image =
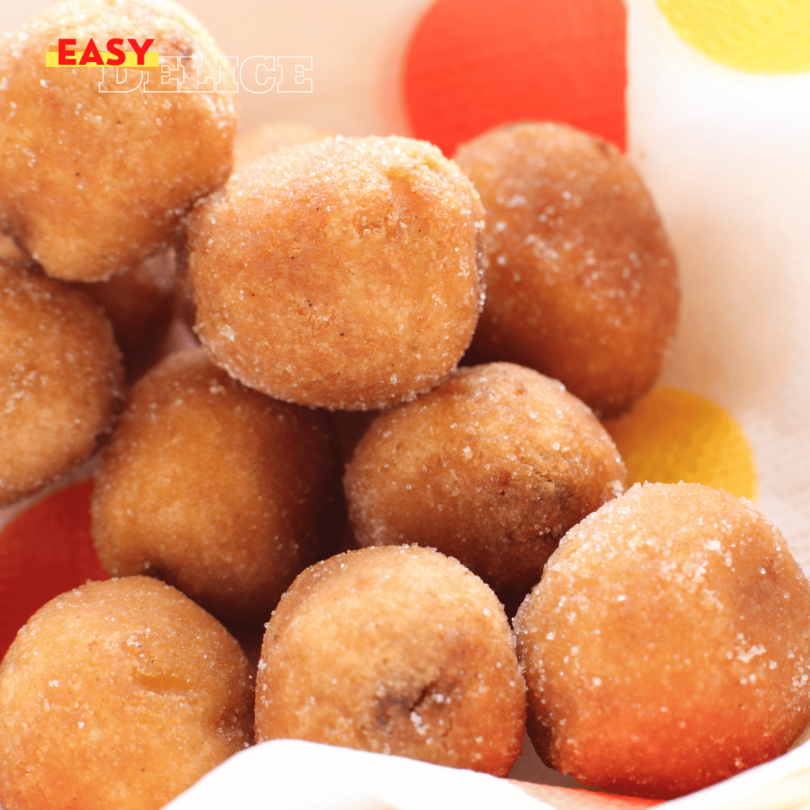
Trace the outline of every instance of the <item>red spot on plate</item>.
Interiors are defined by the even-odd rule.
[[[405,103],[414,136],[436,143],[448,156],[453,154],[458,144],[503,123],[530,120],[564,122],[607,139],[624,150],[626,145],[626,12],[621,0],[436,0],[419,20],[404,53],[403,80]]]
[[[94,482],[84,481],[53,492],[34,504],[11,521],[0,533],[0,660],[5,654],[17,632],[40,607],[55,597],[91,579],[100,580],[110,578],[99,562],[90,534],[90,513],[89,504]]]

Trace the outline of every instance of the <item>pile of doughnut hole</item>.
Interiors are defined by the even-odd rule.
[[[0,667],[0,802],[4,808],[161,807],[218,764],[255,741],[294,737],[506,776],[519,755],[525,730],[545,763],[589,786],[649,798],[678,797],[786,752],[810,722],[810,586],[778,530],[747,501],[697,484],[644,484],[627,490],[623,462],[600,420],[623,414],[655,384],[675,338],[679,299],[676,262],[651,199],[636,171],[612,145],[562,124],[528,122],[500,127],[460,146],[452,161],[428,143],[401,137],[341,137],[304,124],[278,123],[238,137],[235,95],[185,95],[181,104],[137,93],[100,95],[81,69],[46,70],[41,55],[60,36],[107,39],[123,26],[121,4],[76,0],[53,9],[5,39],[0,47],[0,121],[0,448],[0,506],[30,497],[97,453],[91,534],[109,581],[89,583],[48,603],[22,628]],[[153,37],[159,54],[214,59],[220,52],[199,23],[173,2],[141,0],[127,4],[127,33]],[[166,354],[172,321],[191,327],[200,346]]]

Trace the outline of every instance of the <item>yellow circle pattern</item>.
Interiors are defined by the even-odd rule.
[[[740,426],[728,413],[715,403],[689,392],[661,387],[654,390],[638,402],[627,415],[605,422],[605,427],[613,438],[627,466],[629,484],[648,482],[676,483],[680,481],[705,484],[753,500],[756,493],[756,468],[753,454]]]
[[[658,5],[678,35],[692,47],[719,64],[742,71],[756,74],[799,73],[810,71],[810,0],[657,0]]]

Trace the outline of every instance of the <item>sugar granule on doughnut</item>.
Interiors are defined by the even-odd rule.
[[[487,300],[472,346],[478,360],[506,360],[528,366],[561,381],[601,417],[619,415],[656,383],[675,335],[679,305],[679,288],[675,260],[654,205],[637,172],[615,147],[585,133],[561,124],[523,123],[492,130],[459,147],[455,158],[479,190],[486,212]]]
[[[477,320],[482,294],[478,242],[484,218],[477,193],[458,168],[430,144],[398,137],[337,138],[307,144],[268,155],[232,177],[222,192],[211,196],[189,215],[184,256],[197,308],[196,331],[216,362],[247,385],[284,400],[315,407],[346,410],[366,410],[392,405],[430,389],[453,369],[468,346]]]
[[[528,731],[539,754],[546,763],[588,785],[627,795],[670,798],[703,788],[784,753],[810,722],[810,584],[780,534],[749,502],[698,484],[638,484],[570,530],[548,562],[542,580],[519,609],[515,626],[529,693]]]
[[[31,494],[60,475],[66,473],[93,452],[101,435],[109,430],[123,395],[123,373],[111,326],[96,303],[82,290],[42,276],[38,271],[0,260],[0,437],[0,506]]]
[[[210,73],[221,54],[204,28],[180,6],[168,0],[70,0],[58,4],[0,41],[0,108],[9,113],[0,117],[0,231],[6,231],[52,276],[67,280],[101,280],[169,245],[181,215],[201,196],[220,186],[229,174],[237,122],[235,85],[228,69],[220,70],[219,92],[200,92],[197,67],[202,63]],[[116,81],[117,70],[95,66],[46,68],[45,53],[63,39],[75,39],[77,63],[91,37],[101,51],[115,37],[125,40],[122,49],[131,50],[126,40],[154,40],[150,51],[158,53],[168,68],[174,68],[173,57],[184,72],[183,89],[199,92],[172,92],[178,82],[158,85],[165,71],[127,69],[125,86],[101,93],[99,83]]]
[[[373,548],[347,552],[306,570],[282,599],[267,628],[257,678],[256,739],[295,738],[401,756],[505,776],[520,753],[525,721],[525,692],[507,619],[495,595],[483,582],[457,562],[432,550],[415,547]]]
[[[343,528],[339,499],[339,452],[336,434],[325,414],[275,401],[238,383],[213,364],[204,349],[189,349],[167,357],[135,385],[97,474],[92,503],[92,535],[103,566],[113,575],[149,574],[166,580],[228,624],[266,622],[282,593],[302,570],[323,557],[338,543]]]
[[[323,140],[332,134],[314,125],[299,122],[281,121],[258,127],[238,136],[236,140],[234,152],[234,171],[238,171],[257,159],[266,155],[274,153],[283,148],[295,146],[314,141]]]
[[[151,578],[135,577],[88,584],[54,599],[38,611],[20,631],[0,666],[0,801],[5,810],[63,810],[80,807],[157,810],[221,762],[253,742],[252,711],[253,687],[250,667],[236,640],[212,617],[178,591]]]
[[[512,614],[540,578],[546,561],[565,532],[591,512],[624,491],[625,469],[613,442],[589,409],[555,382],[530,369],[505,363],[460,368],[451,378],[421,398],[380,415],[361,440],[346,471],[344,482],[350,518],[361,546],[419,543],[457,558],[491,586]]]
[[[324,139],[331,134],[313,125],[294,122],[276,122],[249,131],[237,137],[234,149],[234,172],[242,170],[249,164],[266,155],[275,153],[281,149]],[[196,314],[191,286],[184,273],[180,275],[177,290],[177,309],[179,317],[192,329],[196,319]]]

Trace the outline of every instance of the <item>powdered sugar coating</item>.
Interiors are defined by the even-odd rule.
[[[669,798],[702,788],[783,753],[810,722],[810,585],[780,534],[749,502],[700,484],[638,484],[570,530],[548,562],[542,580],[520,608],[515,625],[529,692],[529,734],[546,763],[589,784],[627,795]]]
[[[11,503],[31,493],[72,468],[95,450],[99,436],[109,430],[123,395],[123,373],[111,326],[97,305],[83,291],[42,276],[38,271],[0,261],[0,436],[0,505]]]
[[[236,95],[232,92],[202,93],[144,92],[143,87],[157,88],[159,72],[127,71],[127,89],[140,79],[145,85],[129,92],[99,92],[102,67],[45,67],[45,52],[61,39],[76,38],[77,60],[91,36],[101,51],[112,37],[133,38],[142,44],[147,37],[155,40],[152,50],[164,57],[179,57],[186,74],[184,88],[198,89],[196,66],[205,63],[200,75],[216,75],[219,52],[208,33],[188,12],[169,0],[66,0],[0,41],[0,225],[52,276],[69,280],[101,280],[168,245],[179,220],[194,200],[220,186],[229,174],[237,120]],[[222,67],[220,89],[233,91],[235,86],[227,68]]]
[[[556,382],[532,370],[505,363],[461,368],[432,392],[378,417],[358,445],[343,479],[350,513],[359,545],[419,543],[455,557],[490,584],[512,615],[528,591],[539,581],[545,562],[565,532],[591,512],[624,491],[625,469],[613,442],[588,408]]]
[[[410,399],[433,386],[453,369],[471,340],[482,297],[480,256],[476,253],[483,219],[478,195],[459,169],[430,144],[402,138],[336,138],[278,151],[249,165],[190,215],[185,258],[197,308],[196,331],[217,363],[242,382],[277,398],[310,406],[346,410],[370,410]]]

